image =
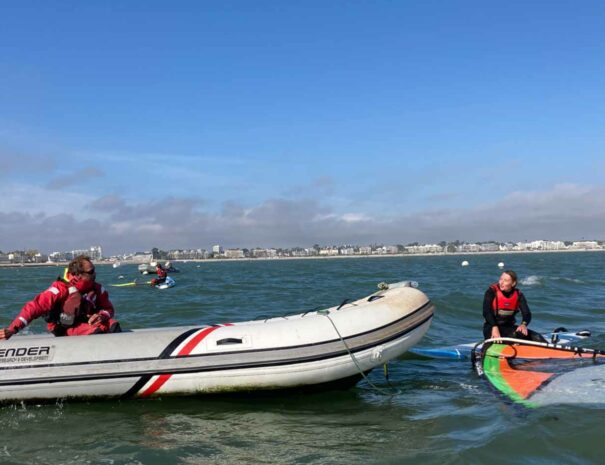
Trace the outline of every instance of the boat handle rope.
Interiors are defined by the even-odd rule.
[[[337,334],[355,365],[361,375],[370,386],[377,391],[388,396],[393,396],[399,392],[393,388],[395,392],[391,392],[387,390],[377,386],[373,383],[368,378],[363,371],[354,355],[351,351],[348,345],[342,336],[333,320],[332,319],[329,314],[329,310],[321,310],[317,312],[317,314],[325,316],[330,322],[334,328]]]

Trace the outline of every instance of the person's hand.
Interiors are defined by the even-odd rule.
[[[491,334],[491,338],[493,339],[497,339],[501,338],[501,335],[498,326],[494,326],[492,329]]]
[[[516,332],[518,332],[525,336],[529,335],[528,334],[528,330],[526,325],[522,324],[517,327]]]
[[[99,312],[92,315],[91,316],[88,321],[89,324],[94,326],[95,325],[99,325],[107,322],[111,317],[111,315],[105,310],[103,310]]]
[[[0,340],[5,340],[9,339],[13,334],[14,336],[14,332],[7,328],[2,328],[4,329],[0,329]]]

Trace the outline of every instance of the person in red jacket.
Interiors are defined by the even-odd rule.
[[[508,337],[523,339],[528,339],[541,342],[546,342],[541,335],[527,328],[532,318],[532,315],[524,295],[517,287],[517,274],[510,269],[502,273],[497,283],[493,283],[485,292],[483,306],[483,315],[485,320],[483,330],[485,339]],[[521,313],[522,320],[518,326],[515,318],[517,313]]]
[[[168,275],[166,269],[164,269],[160,263],[157,263],[156,268],[157,278],[153,278],[150,283],[152,287],[161,284],[165,282]]]
[[[0,330],[0,339],[8,339],[31,323],[35,318],[44,317],[48,324],[48,329],[57,336],[68,336],[85,335],[120,331],[119,323],[113,319],[114,309],[107,292],[101,284],[95,282],[96,274],[94,265],[89,257],[82,255],[77,257],[69,263],[63,277],[59,277],[50,287],[25,304],[18,315],[8,327]]]

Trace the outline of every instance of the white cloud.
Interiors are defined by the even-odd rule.
[[[341,216],[342,220],[348,223],[352,223],[366,221],[371,221],[370,217],[362,213],[346,213]]]
[[[366,244],[376,242],[388,243],[429,242],[444,240],[518,240],[544,238],[573,239],[584,237],[605,239],[605,188],[601,186],[582,186],[571,184],[562,184],[545,191],[513,192],[492,203],[473,208],[426,210],[409,214],[386,209],[371,216],[358,212],[338,213],[330,206],[316,199],[269,199],[247,209],[235,202],[226,203],[220,213],[211,213],[205,209],[201,199],[168,197],[158,201],[131,203],[117,195],[111,195],[93,200],[75,196],[70,209],[47,209],[41,213],[34,206],[48,204],[40,190],[36,196],[37,203],[22,203],[22,213],[0,212],[0,250],[28,247],[43,250],[67,250],[99,243],[109,252],[143,250],[155,246],[163,248],[192,247],[208,247],[217,242],[227,247],[282,246],[348,243]]]
[[[50,216],[61,214],[73,214],[89,216],[85,214],[85,206],[90,203],[93,199],[91,195],[69,192],[62,192],[55,190],[49,190],[34,184],[4,182],[0,184],[0,197],[2,200],[2,208],[0,212],[20,212],[29,213],[37,215]]]

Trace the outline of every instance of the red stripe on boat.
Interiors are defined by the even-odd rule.
[[[195,348],[208,334],[221,327],[220,325],[211,327],[207,328],[201,331],[188,341],[186,345],[175,356],[188,356]],[[153,394],[165,384],[169,380],[172,375],[170,374],[162,374],[154,381],[150,387],[140,394],[140,397],[147,397]],[[233,326],[229,323],[223,326]]]

